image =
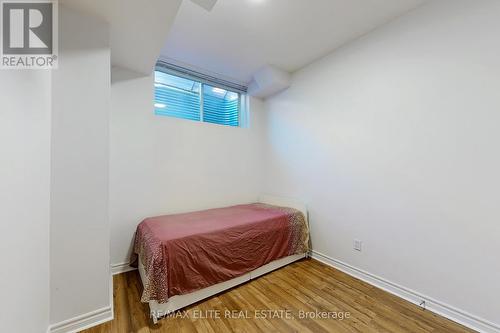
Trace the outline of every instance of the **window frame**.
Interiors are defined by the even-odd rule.
[[[199,120],[165,115],[165,116],[193,121],[203,123],[229,127],[239,127],[241,128],[248,127],[248,104],[247,87],[242,85],[219,78],[205,74],[183,67],[163,61],[159,60],[156,65],[154,70],[165,74],[189,80],[200,85],[199,94],[200,109]],[[229,92],[238,94],[238,122],[237,126],[229,124],[224,124],[213,122],[205,121],[204,112],[204,104],[205,94],[204,89],[207,85],[212,88],[217,88],[225,90],[226,94]],[[154,89],[156,89],[156,84],[162,84],[155,81],[154,82]],[[173,89],[182,89],[177,87],[172,86]],[[153,103],[157,100],[154,98]]]

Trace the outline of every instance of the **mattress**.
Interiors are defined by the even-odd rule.
[[[307,224],[303,213],[296,209],[257,203],[180,214],[168,215],[148,218],[141,222],[137,228],[131,261],[136,263],[139,256],[144,266],[144,290],[141,300],[145,302],[154,301],[161,303],[167,302],[169,297],[186,294],[241,276],[275,260],[291,255],[307,253],[309,249],[309,234]]]

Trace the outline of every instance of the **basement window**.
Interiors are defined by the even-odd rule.
[[[155,115],[172,117],[214,124],[236,127],[242,127],[246,121],[246,87],[241,86],[183,68],[158,61],[155,71],[155,96],[154,105]]]

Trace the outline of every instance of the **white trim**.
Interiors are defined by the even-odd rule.
[[[112,264],[111,267],[111,274],[114,275],[120,274],[123,273],[130,271],[136,270],[138,268],[132,267],[131,268],[130,263],[126,262],[124,263]]]
[[[113,274],[109,274],[109,294],[111,313],[111,320],[114,320],[114,291],[113,278]]]
[[[47,329],[46,333],[68,333],[79,332],[85,329],[93,327],[114,319],[114,308],[113,285],[113,276],[114,275],[110,274],[110,289],[109,295],[110,301],[110,305],[100,309],[54,324],[50,325]]]
[[[48,332],[53,333],[72,333],[81,331],[106,322],[112,320],[113,320],[113,312],[111,306],[108,306],[64,321],[54,324],[50,326]]]
[[[432,312],[458,323],[477,331],[487,333],[500,333],[500,325],[494,323],[476,316],[447,304],[397,284],[375,275],[323,254],[316,251],[312,251],[312,258],[337,269],[345,273],[390,293],[419,306],[425,300],[426,309]]]

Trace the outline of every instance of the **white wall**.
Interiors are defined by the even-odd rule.
[[[500,216],[498,202],[500,195],[500,156],[498,152],[500,113],[500,44],[498,39],[500,2],[496,0],[446,0],[433,1],[384,27],[350,44],[295,74],[291,88],[267,102],[268,144],[265,184],[267,191],[300,197],[308,204],[314,250],[429,296],[487,320],[500,324],[500,267],[499,254]],[[353,251],[353,238],[362,239],[364,248],[362,252]]]
[[[234,128],[154,115],[153,104],[153,77],[134,78],[132,73],[117,69],[113,72],[111,121],[110,132],[111,149],[110,160],[110,198],[111,252],[113,265],[129,262],[130,247],[137,224],[146,217],[162,214],[200,209],[255,201],[260,193],[261,184],[262,146],[263,134],[261,120],[263,115],[260,111],[262,102],[255,100],[251,100],[250,128]]]
[[[0,74],[0,235],[0,250],[3,255],[0,282],[0,288],[3,300],[0,306],[0,322],[2,332],[45,332],[49,319],[49,207],[50,193],[49,189],[50,179],[50,71],[2,70]]]
[[[108,183],[110,84],[110,55],[107,25],[97,20],[60,6],[59,33],[60,42],[59,69],[53,71],[52,94],[53,111],[52,126],[51,226],[50,235],[51,312],[50,319],[53,324],[103,308],[110,307],[109,288],[109,231],[108,208]]]

